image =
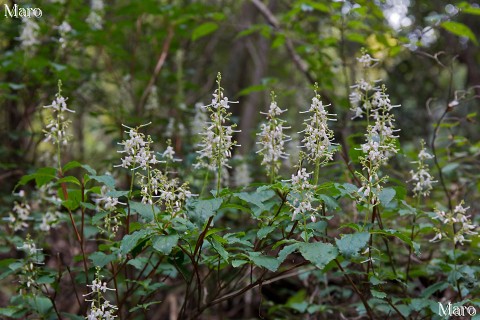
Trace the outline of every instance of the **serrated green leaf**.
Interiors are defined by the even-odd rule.
[[[470,39],[474,44],[478,46],[478,42],[475,35],[469,27],[464,24],[459,22],[450,21],[446,21],[442,23],[441,22],[441,27],[453,34]]]
[[[206,22],[195,28],[192,33],[192,40],[195,41],[200,38],[206,36],[211,33],[218,29],[218,24],[213,22]]]
[[[298,249],[299,246],[300,245],[295,243],[295,244],[288,245],[283,248],[279,251],[278,256],[278,258],[277,258],[280,264],[284,262],[284,261],[288,256],[289,255]]]
[[[273,272],[277,271],[279,266],[280,266],[280,263],[276,258],[268,256],[262,255],[262,253],[258,252],[249,252],[249,257],[252,262],[256,265],[267,269]]]
[[[157,251],[165,255],[169,255],[174,247],[177,245],[179,239],[179,235],[177,234],[173,234],[171,235],[165,235],[155,236],[152,243],[152,247]]]
[[[358,232],[356,233],[343,235],[341,239],[335,239],[338,248],[340,252],[345,258],[349,259],[349,258],[358,256],[359,251],[365,247],[369,241],[370,235],[368,232]]]
[[[277,228],[274,226],[267,226],[260,228],[257,232],[257,236],[259,240],[263,239],[274,230]]]
[[[151,234],[152,232],[151,230],[147,229],[142,229],[140,230],[134,232],[134,233],[124,236],[124,237],[121,242],[120,247],[120,254],[125,255],[132,251],[139,241],[140,240],[145,237]]]
[[[330,262],[338,256],[338,249],[329,243],[315,242],[313,243],[303,243],[299,244],[299,250],[303,257],[307,260],[313,263],[317,268],[322,269]]]
[[[187,209],[187,214],[192,220],[202,224],[215,214],[218,209],[219,209],[223,202],[223,198],[214,198],[206,200],[191,199],[190,198],[186,205]]]
[[[387,297],[387,294],[386,293],[375,290],[371,290],[371,292],[372,296],[379,299],[383,299]]]

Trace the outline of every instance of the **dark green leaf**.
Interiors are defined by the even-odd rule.
[[[395,197],[396,191],[392,188],[385,188],[383,189],[382,189],[378,196],[378,198],[380,202],[384,207],[388,205],[393,199]]]
[[[71,183],[75,184],[79,186],[81,186],[81,184],[79,180],[76,177],[72,176],[67,176],[58,180],[57,183]]]
[[[124,236],[124,237],[121,242],[120,249],[120,254],[125,255],[134,249],[134,248],[141,239],[151,234],[152,232],[151,230],[147,229],[143,229],[139,230],[134,232],[134,233]]]
[[[103,175],[99,176],[93,175],[88,176],[92,179],[97,181],[111,188],[115,188],[115,179],[110,175]]]
[[[257,233],[257,236],[260,240],[264,238],[274,230],[277,228],[274,226],[266,226],[261,228],[260,228]]]
[[[115,260],[115,256],[114,254],[110,254],[108,255],[102,252],[95,252],[91,254],[90,254],[89,258],[96,267],[100,267],[101,268],[108,264],[109,263]]]
[[[229,254],[228,253],[225,249],[220,241],[215,237],[210,237],[209,240],[215,250],[222,258],[225,262],[228,262],[229,258]]]
[[[193,30],[192,36],[192,40],[194,41],[211,33],[218,29],[218,24],[213,22],[206,22],[197,27]]]
[[[365,247],[369,241],[370,235],[368,232],[358,232],[356,233],[343,235],[341,239],[336,239],[336,244],[340,252],[345,258],[349,259],[349,258],[358,256],[359,251]]]
[[[328,243],[316,242],[314,243],[301,243],[299,246],[299,250],[303,257],[307,260],[313,263],[317,268],[322,269],[330,262],[338,256],[338,252],[337,248]]]
[[[177,244],[179,239],[179,235],[178,234],[175,234],[171,235],[165,235],[155,236],[153,239],[152,243],[152,247],[157,251],[165,255],[169,255],[172,250]]]
[[[249,252],[249,257],[252,262],[256,265],[267,269],[273,272],[277,270],[280,265],[280,263],[276,258],[268,256],[262,255],[262,253],[258,252]]]
[[[222,198],[213,198],[206,200],[190,199],[187,203],[187,215],[194,221],[198,222],[202,224],[215,214],[222,204],[223,200]]]

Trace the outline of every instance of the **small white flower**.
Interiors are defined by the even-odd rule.
[[[267,166],[267,174],[275,176],[280,168],[281,159],[286,159],[288,155],[285,152],[285,143],[289,141],[289,137],[283,133],[283,130],[289,128],[282,125],[286,122],[276,117],[287,110],[280,109],[275,101],[275,97],[272,92],[272,99],[267,116],[267,122],[261,124],[261,132],[257,134],[260,140],[256,143],[260,145],[260,149],[256,152],[262,155],[262,160],[261,164]],[[264,114],[266,113],[260,112]]]
[[[380,59],[375,59],[370,56],[369,54],[365,53],[360,57],[358,58],[357,59],[364,68],[369,68],[374,66],[379,60]]]
[[[23,18],[22,20],[23,24],[23,27],[20,35],[21,36],[17,38],[20,42],[21,40],[21,45],[24,49],[28,49],[41,43],[38,39],[40,26],[34,21],[34,19],[27,18]]]
[[[224,167],[228,167],[228,160],[231,156],[231,150],[237,144],[233,139],[234,129],[235,125],[224,125],[229,121],[230,113],[226,111],[230,108],[229,103],[235,103],[230,101],[224,95],[223,88],[220,87],[220,74],[217,79],[218,89],[216,89],[213,95],[212,103],[206,107],[210,114],[210,121],[200,134],[202,137],[202,142],[197,145],[201,148],[198,152],[198,161],[194,166],[198,168],[204,167],[211,171],[216,172]]]
[[[307,113],[309,113],[310,117],[304,121],[305,128],[301,133],[305,134],[302,148],[306,149],[307,158],[310,162],[315,164],[317,163],[324,164],[333,159],[334,149],[334,145],[333,140],[334,136],[333,131],[328,128],[328,121],[336,121],[335,114],[331,114],[325,109],[326,105],[323,105],[319,95],[316,94]]]

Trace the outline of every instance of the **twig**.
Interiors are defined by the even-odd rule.
[[[155,82],[164,64],[167,57],[173,35],[173,28],[174,27],[170,26],[167,32],[167,36],[164,42],[163,46],[153,73],[147,86],[145,89],[137,106],[138,113],[141,115],[145,104],[147,99],[151,92],[151,89]]]

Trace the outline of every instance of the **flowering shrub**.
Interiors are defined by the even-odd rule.
[[[280,319],[283,311],[290,315],[318,314],[320,318],[360,317],[429,318],[438,316],[437,294],[441,292],[460,305],[480,306],[477,282],[478,258],[470,252],[479,243],[476,217],[462,201],[453,207],[453,199],[431,206],[423,201],[439,188],[439,180],[430,169],[433,159],[438,167],[438,156],[422,142],[408,181],[400,181],[389,163],[401,153],[398,127],[386,87],[367,77],[378,61],[365,52],[359,59],[365,77],[351,87],[352,112],[365,133],[349,162],[329,124],[337,118],[322,101],[317,87],[304,121],[304,129],[298,133],[301,142],[298,162],[290,168],[285,146],[293,141],[284,131],[292,130],[280,116],[286,111],[279,108],[274,95],[257,137],[260,170],[266,178],[257,176],[251,184],[245,158],[229,160],[237,147],[229,100],[225,95],[219,74],[211,105],[198,106],[193,123],[200,138],[193,163],[195,174],[188,174],[184,159],[178,159],[170,140],[162,150],[152,136],[145,134],[151,124],[124,127],[124,139],[119,144],[113,173],[100,174],[90,165],[62,159],[62,149],[69,144],[68,125],[75,115],[68,106],[59,82],[58,94],[46,109],[52,113],[45,130],[45,142],[53,144],[57,151],[50,167],[45,167],[23,177],[18,183],[12,209],[5,217],[4,241],[24,253],[1,261],[2,278],[15,284],[17,294],[12,295],[9,306],[0,309],[1,315],[13,318],[69,318],[104,319],[151,318],[164,307],[183,320],[213,315],[219,306],[247,296],[251,290],[261,290],[290,279],[301,285],[298,292],[283,302],[263,301],[261,314]],[[100,28],[103,3],[93,0],[89,20],[92,28]],[[347,174],[336,181],[326,181],[322,178],[330,166],[345,166]],[[75,254],[67,257],[48,242],[62,236]],[[68,298],[72,309],[59,309],[61,296]],[[234,170],[236,188],[229,186],[225,177]]]

